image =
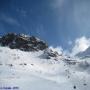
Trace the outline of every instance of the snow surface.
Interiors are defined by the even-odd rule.
[[[1,90],[6,90],[5,87],[19,87],[16,89],[9,89],[12,90],[90,90],[90,62],[89,58],[87,59],[79,60],[81,59],[74,59],[68,58],[64,56],[59,56],[57,57],[58,61],[53,58],[50,59],[40,58],[40,56],[43,56],[43,51],[35,52],[27,52],[21,51],[17,49],[10,49],[7,47],[0,47],[0,86]]]

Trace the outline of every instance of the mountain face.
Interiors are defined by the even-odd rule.
[[[15,90],[12,88],[16,88],[18,90],[90,90],[90,60],[86,60],[86,59],[81,60],[76,58],[68,57],[62,54],[60,55],[58,52],[54,51],[48,47],[48,45],[43,41],[33,36],[28,36],[23,34],[19,34],[9,33],[0,38],[0,45],[1,43],[0,50],[0,89],[9,88],[11,88],[11,90]],[[27,48],[27,45],[31,45],[29,46]]]
[[[90,58],[90,47],[88,47],[85,51],[78,53],[76,56],[83,58]]]
[[[43,41],[33,36],[30,36],[22,34],[9,33],[5,35],[0,38],[0,42],[1,46],[8,46],[12,49],[19,49],[25,51],[34,51],[43,50],[49,47],[48,46],[44,41]]]
[[[43,49],[43,55],[39,56],[42,58],[49,59],[53,57],[58,57],[59,56],[58,52],[54,52],[53,50],[49,49],[47,44],[43,41],[36,37],[32,36],[30,36],[23,34],[21,34],[9,33],[1,37],[0,38],[0,42],[1,46],[7,47],[5,46],[7,46],[12,49],[18,49],[24,51],[30,51],[28,52],[33,51],[40,51],[41,50],[42,51]]]

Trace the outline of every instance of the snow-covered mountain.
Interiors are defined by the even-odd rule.
[[[0,49],[0,89],[5,90],[7,90],[4,88],[11,88],[11,90],[15,90],[13,89],[20,90],[59,90],[89,90],[90,88],[90,61],[89,61],[85,59],[81,60],[76,58],[68,57],[62,54],[60,54],[56,51],[54,51],[48,47],[48,45],[43,41],[34,37],[34,39],[32,40],[30,39],[31,37],[24,35],[23,36],[19,35],[20,37],[20,42],[16,42],[16,38],[18,35],[13,39],[11,41],[11,38],[5,38],[7,35],[6,36],[5,34],[4,39],[1,36],[0,42],[1,44]],[[27,46],[29,43],[30,47],[23,47],[21,46],[26,45]],[[19,43],[22,42],[26,42],[26,39],[27,41],[27,43]],[[9,46],[11,46],[14,45],[13,49]],[[19,44],[19,47],[17,47],[17,44]],[[42,42],[43,43],[38,43],[38,42]],[[28,38],[28,41],[27,39],[25,38]],[[1,42],[4,42],[4,45],[3,43]],[[44,47],[43,48],[43,49],[40,48]],[[5,40],[5,42],[3,41],[4,40]],[[9,35],[11,35],[10,33]],[[29,50],[27,49],[29,48]],[[32,48],[34,49],[31,49]]]
[[[12,49],[19,49],[25,51],[34,51],[43,50],[49,47],[48,46],[44,41],[43,41],[36,37],[32,36],[30,36],[22,34],[9,33],[5,35],[0,38],[0,42],[1,46],[8,46]]]

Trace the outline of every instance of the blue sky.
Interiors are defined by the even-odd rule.
[[[78,38],[83,36],[88,37],[89,37],[90,31],[90,0],[0,0],[0,33],[1,35],[7,32],[12,32],[29,34],[32,35],[37,36],[44,40],[48,42],[48,44],[53,46],[56,47],[56,46],[60,46],[65,49],[70,49],[73,45],[74,41]]]

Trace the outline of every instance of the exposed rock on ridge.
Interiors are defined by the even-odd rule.
[[[0,42],[1,46],[7,46],[11,48],[12,49],[19,49],[25,51],[34,51],[43,50],[49,47],[48,46],[44,41],[43,41],[37,38],[38,37],[30,36],[22,34],[9,33],[1,37],[0,38]]]

